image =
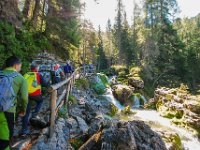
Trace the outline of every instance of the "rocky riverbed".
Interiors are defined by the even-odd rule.
[[[68,110],[64,107],[59,110],[55,128],[55,133],[52,139],[48,139],[47,129],[43,129],[40,133],[40,138],[34,143],[32,143],[31,149],[39,149],[43,150],[47,149],[54,150],[71,150],[78,149],[83,150],[85,149],[98,150],[163,150],[167,149],[171,150],[194,149],[198,148],[200,145],[198,138],[196,138],[186,130],[175,125],[171,125],[171,120],[162,117],[154,110],[145,110],[144,105],[152,108],[155,107],[159,110],[164,106],[169,106],[164,103],[166,98],[165,97],[169,94],[172,98],[175,91],[166,88],[156,89],[154,99],[152,99],[146,104],[146,99],[139,93],[135,93],[135,88],[139,88],[126,85],[122,85],[116,82],[112,83],[108,82],[105,75],[98,74],[97,76],[93,76],[86,79],[77,80],[76,85],[73,89],[69,99],[69,108]],[[195,108],[191,109],[191,103],[185,102],[184,104],[188,111],[195,112],[197,113]]]

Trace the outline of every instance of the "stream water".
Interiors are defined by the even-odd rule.
[[[134,108],[131,110],[137,113],[135,115],[131,115],[126,118],[126,120],[142,120],[152,128],[152,130],[158,130],[170,132],[175,132],[180,136],[182,143],[183,146],[185,150],[200,150],[200,142],[197,137],[193,136],[191,132],[189,132],[185,129],[181,127],[178,127],[170,122],[170,119],[165,118],[161,117],[157,111],[153,110],[151,110],[139,109],[140,105],[139,100],[140,99],[135,96],[134,101],[135,101],[135,105],[131,108]],[[125,108],[121,105],[120,102],[115,99],[112,93],[112,89],[110,88],[108,88],[106,92],[103,96],[109,101],[115,105],[119,110],[120,111]]]

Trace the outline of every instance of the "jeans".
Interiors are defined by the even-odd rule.
[[[55,77],[55,83],[59,83],[61,80],[61,78],[59,77]]]
[[[30,116],[31,110],[31,106],[33,101],[36,102],[36,106],[34,112],[32,114],[32,118],[35,117],[36,117],[42,106],[43,101],[42,96],[43,95],[39,95],[37,96],[29,96],[29,99],[26,112],[25,116],[22,118],[22,127],[24,131],[28,130],[29,114]]]

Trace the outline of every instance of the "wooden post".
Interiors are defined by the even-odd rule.
[[[68,99],[70,92],[71,80],[70,80],[68,84],[67,89],[66,101],[68,102]]]
[[[56,107],[57,94],[57,90],[54,90],[51,95],[51,109],[50,124],[50,131],[49,135],[51,139],[54,133],[55,118],[55,115],[56,111],[55,113]]]
[[[69,90],[70,94],[72,92],[73,82],[73,77],[70,82],[70,92]]]

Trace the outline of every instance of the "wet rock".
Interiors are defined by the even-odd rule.
[[[152,98],[148,100],[147,105],[146,103],[144,107],[146,108],[155,109],[156,109],[157,100],[154,98]]]
[[[144,87],[144,81],[141,79],[137,77],[129,77],[128,80],[128,84],[138,89],[143,89]]]
[[[113,86],[113,94],[117,100],[118,100],[122,103],[120,104],[124,104],[126,105],[133,102],[132,101],[131,99],[134,91],[134,88],[126,85],[122,85],[121,84]]]

